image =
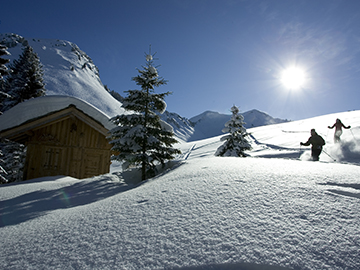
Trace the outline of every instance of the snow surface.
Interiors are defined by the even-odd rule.
[[[140,175],[137,171],[121,171],[119,164],[113,164],[111,173],[83,180],[60,176],[42,178],[0,186],[0,246],[1,250],[0,263],[3,269],[360,269],[360,166],[360,111],[355,111],[324,116],[288,123],[248,129],[252,136],[251,141],[253,148],[250,158],[214,157],[215,150],[221,145],[220,136],[199,141],[177,144],[184,153],[157,177],[139,183]],[[301,161],[309,156],[309,148],[299,150],[299,142],[308,140],[311,128],[316,128],[326,141],[325,151],[332,155],[333,159],[322,153],[319,162]],[[344,124],[353,126],[350,130],[343,130],[342,144],[336,145],[332,142],[333,130],[327,131],[326,127],[334,122],[339,117]]]
[[[59,111],[73,105],[86,114],[96,120],[100,122],[103,126],[109,130],[116,126],[110,121],[108,116],[87,102],[74,97],[68,96],[44,96],[37,98],[31,99],[21,103],[4,112],[0,117],[0,130],[6,130],[6,129],[18,126],[32,119],[35,119],[53,112]]]

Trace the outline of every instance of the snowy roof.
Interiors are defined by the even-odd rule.
[[[35,119],[48,114],[54,112],[64,109],[72,105],[86,114],[99,122],[106,128],[109,130],[115,126],[109,121],[109,116],[108,116],[90,104],[83,100],[74,97],[68,96],[45,96],[43,97],[35,98],[21,103],[8,110],[2,115],[0,117],[0,130],[5,130],[11,128],[16,127],[30,120]]]

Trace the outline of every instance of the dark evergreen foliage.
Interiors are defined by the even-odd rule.
[[[8,64],[10,60],[8,59],[4,59],[3,56],[8,55],[9,55],[9,53],[6,46],[0,44],[0,81],[3,80],[3,76],[8,75],[9,72],[7,67],[6,66],[7,62]]]
[[[0,116],[2,114],[2,110],[1,109],[3,106],[2,104],[5,99],[5,98],[10,97],[5,91],[5,81],[4,76],[8,75],[9,73],[9,71],[6,65],[6,64],[10,62],[10,60],[8,59],[4,59],[3,56],[9,55],[11,54],[7,51],[7,47],[3,45],[0,44]],[[0,169],[1,171],[1,167]]]
[[[0,144],[0,184],[7,183],[18,181],[23,181],[23,171],[26,153],[24,145],[4,139],[0,139]]]
[[[128,114],[119,115],[110,119],[118,126],[111,131],[111,136],[113,147],[112,149],[117,153],[113,158],[120,161],[124,161],[124,168],[131,166],[141,166],[142,180],[144,180],[155,175],[157,164],[165,164],[165,161],[174,159],[176,154],[180,154],[179,150],[172,147],[177,141],[174,136],[171,126],[161,120],[157,113],[163,113],[167,107],[164,99],[170,92],[159,94],[154,93],[154,88],[166,84],[166,81],[158,75],[157,69],[153,65],[153,55],[149,54],[146,57],[146,66],[143,66],[143,70],[138,70],[139,75],[133,78],[137,85],[141,86],[141,90],[127,90],[128,96],[123,99],[123,106],[128,112]]]
[[[19,103],[29,99],[45,95],[42,66],[37,55],[30,46],[26,46],[19,58],[9,65],[11,72],[9,73],[3,71],[9,71],[3,67],[0,68],[2,71],[2,75],[7,75],[5,79],[1,76],[0,107],[0,112],[4,112]],[[22,180],[23,176],[23,166],[25,158],[25,146],[8,140],[1,140],[0,145],[0,182],[3,183],[18,181]],[[6,47],[2,46],[0,48],[0,55],[5,55]],[[0,60],[1,63],[8,62]]]
[[[14,60],[10,67],[12,71],[8,77],[5,83],[5,91],[10,97],[5,98],[3,102],[3,112],[18,104],[26,100],[37,97],[45,95],[45,91],[43,79],[43,73],[42,66],[39,59],[37,55],[30,46],[26,46],[23,51],[18,60]]]

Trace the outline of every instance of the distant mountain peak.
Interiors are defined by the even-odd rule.
[[[160,115],[161,119],[167,122],[172,126],[177,137],[185,141],[194,141],[218,136],[223,134],[222,130],[224,127],[226,122],[231,119],[231,114],[222,114],[218,112],[208,110],[200,114],[189,119],[182,117],[175,113],[171,113],[167,112],[162,115]],[[242,113],[244,117],[245,123],[245,127],[248,128],[267,125],[288,122],[288,120],[274,118],[265,113],[255,109]]]

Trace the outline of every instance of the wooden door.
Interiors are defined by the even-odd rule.
[[[86,149],[84,152],[84,173],[83,177],[85,178],[95,176],[101,174],[102,170],[103,156],[100,151]]]

